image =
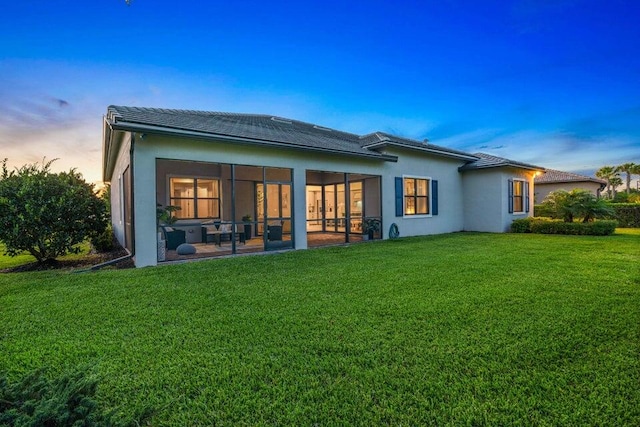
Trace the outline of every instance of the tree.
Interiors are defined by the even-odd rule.
[[[631,175],[633,174],[636,166],[638,166],[633,163],[623,163],[625,164],[620,165],[615,168],[616,173],[625,173],[626,175],[626,191],[628,195],[630,192]]]
[[[609,182],[612,188],[612,198],[615,198],[617,191],[616,189],[623,184],[623,183],[622,179],[618,176],[611,178]]]
[[[605,180],[607,183],[607,193],[609,198],[612,198],[612,185],[615,189],[615,187],[612,182],[613,179],[618,178],[619,180],[619,174],[614,167],[610,166],[603,166],[595,172],[596,177]]]
[[[5,246],[6,255],[15,256],[25,251],[34,256],[39,263],[49,261],[70,252],[75,253],[79,252],[77,245],[86,239],[102,233],[107,226],[108,218],[104,201],[95,195],[93,185],[85,182],[80,174],[73,169],[68,172],[52,173],[50,167],[54,160],[40,164],[26,165],[9,172],[6,158],[2,162],[2,172],[0,176],[0,240]]]
[[[569,192],[562,190],[558,190],[551,193],[546,197],[542,204],[547,211],[551,212],[554,218],[562,218],[564,222],[572,222],[577,218],[582,218],[582,222],[590,222],[594,220],[598,217],[605,217],[613,214],[613,210],[610,208],[605,200],[599,199],[589,191],[581,189],[574,189]]]
[[[632,174],[637,175],[638,175],[638,179],[640,182],[640,164],[635,164],[631,171]],[[640,185],[636,188],[640,189]]]

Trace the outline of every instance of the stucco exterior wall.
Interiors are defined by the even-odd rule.
[[[118,153],[118,154],[112,177],[110,177],[111,191],[111,214],[113,231],[116,238],[123,247],[125,246],[125,233],[124,229],[125,225],[123,191],[123,179],[122,175],[130,163],[129,151],[131,146],[130,135],[127,133]]]
[[[497,232],[506,232],[510,231],[511,223],[516,219],[533,216],[533,211],[534,199],[533,195],[534,189],[534,172],[522,170],[503,168],[502,191],[503,198],[502,205],[502,218],[501,229]],[[528,212],[517,213],[509,213],[508,204],[508,179],[521,179],[527,181],[529,184],[529,203]]]
[[[501,226],[503,206],[503,197],[506,197],[506,187],[503,189],[502,181],[503,177],[500,171],[493,169],[483,169],[485,170],[467,171],[462,174],[464,201],[464,222],[463,229],[466,231],[472,231],[495,232],[501,231]]]
[[[471,170],[463,172],[464,214],[464,231],[503,232],[509,231],[513,219],[523,218],[533,215],[533,182],[534,172],[508,168],[490,168],[486,169]],[[509,179],[520,179],[529,182],[529,212],[515,213],[509,213]]]
[[[418,151],[391,147],[385,153],[398,156],[398,162],[392,162],[321,153],[310,153],[306,151],[147,134],[133,134],[134,182],[134,199],[135,261],[137,266],[157,265],[157,251],[156,202],[166,195],[166,164],[162,159],[210,163],[187,163],[171,166],[180,168],[179,173],[194,176],[211,174],[211,163],[292,169],[292,203],[294,248],[306,249],[306,191],[307,171],[317,171],[360,174],[380,176],[380,186],[373,194],[381,194],[382,238],[387,238],[390,224],[397,223],[401,237],[445,233],[466,230],[500,232],[507,231],[513,218],[527,216],[508,213],[508,178],[523,178],[530,182],[531,214],[533,210],[533,173],[518,170],[490,169],[459,173],[458,168],[466,162]],[[396,216],[395,197],[395,178],[404,176],[423,177],[438,181],[438,214],[415,216]],[[124,228],[116,221],[121,192],[115,190],[112,194],[114,226],[119,239],[124,237]],[[123,144],[114,175],[121,174],[128,163],[130,144]],[[236,216],[243,216],[245,209],[236,205]],[[367,198],[367,203],[377,202],[372,198]],[[375,180],[365,185],[378,185]],[[224,211],[225,219],[231,213]]]
[[[589,181],[574,181],[576,182],[556,183],[541,183],[535,184],[534,194],[536,204],[542,203],[548,194],[557,190],[561,190],[570,191],[574,189],[583,189],[588,191],[597,196],[599,196],[599,191],[601,184]]]
[[[464,220],[463,209],[462,178],[457,168],[465,163],[461,160],[451,159],[411,150],[392,149],[385,152],[398,156],[398,163],[389,162],[385,163],[381,172],[382,176],[383,212],[383,236],[387,238],[389,228],[392,223],[396,223],[401,236],[409,236],[438,234],[459,231],[463,229]],[[395,178],[403,176],[412,176],[425,177],[438,181],[438,215],[396,216],[395,201]]]
[[[157,265],[156,246],[156,185],[167,186],[164,178],[156,175],[156,159],[165,159],[285,168],[293,169],[292,183],[293,189],[294,241],[296,250],[307,248],[306,233],[306,170],[313,170],[382,175],[385,162],[378,160],[358,159],[350,157],[315,153],[311,155],[305,151],[254,146],[147,134],[144,138],[135,137],[134,150],[135,173],[134,177],[135,193],[136,266]],[[198,170],[191,170],[189,175],[197,175]]]

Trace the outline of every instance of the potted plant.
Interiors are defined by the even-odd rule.
[[[182,209],[178,206],[174,206],[170,205],[164,207],[158,203],[156,212],[159,225],[173,225],[178,219],[173,213]]]
[[[244,224],[245,239],[251,239],[252,237],[252,216],[249,214],[247,214],[242,217],[242,221],[246,224]]]
[[[374,239],[374,234],[380,231],[381,227],[381,223],[379,219],[375,218],[368,218],[363,221],[363,233],[369,241]]]

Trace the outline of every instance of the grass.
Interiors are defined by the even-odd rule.
[[[2,270],[36,262],[36,258],[27,252],[25,252],[15,257],[12,257],[5,255],[5,248],[4,244],[0,243],[0,270]],[[67,260],[67,261],[80,259],[86,256],[89,252],[91,248],[89,242],[85,242],[80,245],[80,253],[76,254],[69,254],[59,258],[61,260]]]
[[[626,229],[608,237],[460,233],[253,257],[242,257],[135,270],[106,271],[97,273],[41,272],[0,275],[0,371],[17,380],[38,367],[55,376],[75,366],[89,364],[100,381],[96,398],[124,419],[151,409],[151,425],[292,425],[640,425],[640,230]]]

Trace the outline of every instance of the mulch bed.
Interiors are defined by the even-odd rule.
[[[122,257],[127,255],[127,251],[118,245],[112,251],[97,253],[90,253],[80,259],[68,260],[50,260],[42,263],[34,262],[18,266],[0,270],[0,273],[8,273],[27,272],[53,270],[77,270],[86,269],[99,264]],[[119,269],[126,268],[133,268],[134,266],[132,259],[127,259],[104,268],[115,268]]]

